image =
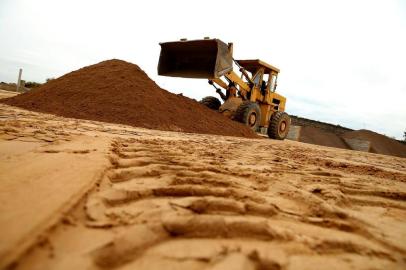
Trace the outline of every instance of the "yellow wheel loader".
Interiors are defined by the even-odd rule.
[[[218,98],[211,96],[203,98],[201,102],[209,108],[220,112],[234,120],[241,122],[257,132],[267,134],[270,138],[283,140],[287,136],[290,125],[290,118],[285,111],[286,98],[276,93],[277,79],[279,69],[260,60],[233,60],[233,43],[227,44],[218,39],[207,38],[200,40],[189,40],[183,39],[179,41],[160,43],[161,49],[158,67],[158,75],[177,77],[208,79],[211,84],[224,102],[223,105]],[[234,65],[238,68],[240,76],[234,70]]]

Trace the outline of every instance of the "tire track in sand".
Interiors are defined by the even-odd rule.
[[[93,251],[92,256],[94,263],[100,267],[131,269],[131,267],[144,268],[153,267],[154,256],[185,269],[203,262],[206,267],[232,267],[237,262],[251,269],[291,269],[289,259],[300,255],[288,248],[294,242],[298,244],[299,253],[313,257],[317,254],[348,256],[367,256],[392,263],[400,259],[392,252],[405,253],[403,248],[376,237],[369,223],[355,217],[339,206],[346,198],[339,200],[334,196],[323,195],[315,188],[307,190],[278,183],[273,180],[273,170],[279,176],[290,172],[289,164],[280,165],[280,160],[274,157],[258,162],[256,167],[267,161],[267,169],[260,171],[251,169],[249,162],[244,166],[235,167],[236,159],[244,147],[240,145],[224,149],[223,144],[204,141],[147,139],[116,140],[113,145],[110,159],[113,167],[103,188],[89,197],[86,204],[87,226],[98,228],[125,226],[125,230],[111,241]],[[290,182],[305,178],[329,178],[338,183],[347,180],[341,175],[307,168],[298,171]],[[199,243],[216,251],[198,258],[187,249]],[[277,195],[291,201],[285,205],[277,205],[272,198]],[[340,189],[344,198],[354,193],[349,186]],[[282,159],[289,151],[282,148],[277,152]],[[356,194],[379,195],[385,197],[385,193],[374,194],[360,191]],[[339,237],[330,236],[332,230],[338,232]],[[274,251],[273,256],[268,250]]]

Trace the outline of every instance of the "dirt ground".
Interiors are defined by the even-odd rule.
[[[0,90],[0,99],[11,97],[15,96],[19,93],[15,92],[9,91],[1,89]]]
[[[0,104],[0,269],[189,269],[406,269],[406,159],[295,142],[193,134],[152,130],[85,120],[78,120],[31,112]]]

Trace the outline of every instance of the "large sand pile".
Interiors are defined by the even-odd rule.
[[[97,64],[85,67],[67,74],[55,80],[49,82],[30,92],[1,101],[7,104],[24,108],[29,110],[49,113],[66,117],[78,118],[123,124],[154,129],[237,136],[254,137],[255,135],[251,130],[239,123],[229,120],[222,115],[206,108],[195,101],[180,95],[176,95],[162,89],[143,72],[137,65],[119,60],[109,60]]]
[[[402,157],[406,157],[406,145],[404,145],[395,140],[383,135],[367,130],[357,130],[359,131],[354,131],[343,134],[344,138],[354,139],[358,139],[370,141],[371,147],[370,152],[376,153],[397,156]]]

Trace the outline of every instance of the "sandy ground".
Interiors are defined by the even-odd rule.
[[[23,269],[406,269],[406,159],[294,142],[166,132],[39,114],[0,104],[0,268]]]
[[[0,99],[5,98],[11,97],[16,95],[19,93],[15,92],[9,91],[1,89],[0,90]]]

